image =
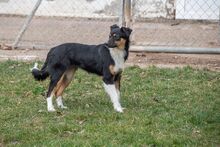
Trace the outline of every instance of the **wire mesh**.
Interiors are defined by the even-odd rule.
[[[106,42],[108,38],[109,28],[112,24],[118,23],[119,7],[119,1],[111,0],[83,0],[79,1],[65,0],[43,0],[31,22],[28,28],[25,32],[20,42],[19,41],[19,46],[23,46],[39,48],[47,48],[59,44],[66,42],[73,42],[93,44],[101,43]],[[15,0],[11,0],[4,2],[0,2],[0,7],[5,4],[4,10],[0,9],[1,25],[1,34],[0,41],[6,43],[13,43],[15,38],[28,16],[31,12],[37,0],[33,0],[29,1],[25,0],[19,0],[19,3]]]
[[[219,36],[219,12],[220,0],[133,0],[133,21],[135,44],[140,45],[154,46],[183,47],[199,47],[203,48],[210,47],[220,47]]]
[[[219,10],[220,0],[132,0],[132,21],[133,35],[132,40],[135,45],[159,46],[172,47],[220,47],[220,35]],[[115,0],[82,0],[78,1],[68,0],[43,0],[32,20],[30,25],[22,37],[19,43],[19,46],[23,46],[41,48],[46,48],[66,42],[75,42],[93,44],[106,42],[108,38],[109,28],[112,24],[118,24],[121,11],[122,8],[121,1]],[[0,44],[13,44],[18,34],[34,7],[38,0],[0,0]]]

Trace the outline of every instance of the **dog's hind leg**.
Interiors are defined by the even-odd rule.
[[[63,109],[66,109],[67,107],[63,105],[62,96],[63,92],[65,89],[71,82],[75,72],[76,72],[77,68],[75,67],[70,69],[69,69],[65,71],[62,77],[59,81],[56,88],[55,92],[55,96],[57,97],[56,101],[58,106],[59,107]]]
[[[56,111],[53,105],[53,97],[55,93],[54,94],[55,86],[56,88],[58,82],[62,76],[62,73],[64,73],[60,71],[57,71],[53,73],[57,73],[52,75],[51,76],[51,80],[49,86],[49,88],[47,94],[47,108],[49,112],[53,112]]]

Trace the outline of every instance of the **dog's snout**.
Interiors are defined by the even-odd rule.
[[[116,47],[115,41],[111,38],[108,40],[108,46],[114,48],[112,47]]]

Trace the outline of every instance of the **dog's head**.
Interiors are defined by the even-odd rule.
[[[124,27],[121,27],[120,29],[120,27],[116,25],[112,25],[110,28],[110,33],[108,42],[108,46],[112,48],[118,47],[116,48],[124,49],[126,42],[129,41],[129,38],[132,31],[132,29]]]

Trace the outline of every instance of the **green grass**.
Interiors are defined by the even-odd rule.
[[[121,114],[115,112],[109,99],[102,86],[102,82],[100,78],[96,76],[80,70],[77,72],[76,77],[69,87],[65,90],[64,103],[68,106],[67,110],[59,110],[55,113],[48,113],[46,110],[46,102],[43,95],[46,91],[47,87],[49,81],[39,82],[33,80],[29,70],[34,63],[29,63],[6,61],[8,62],[0,62],[0,146],[103,146],[204,146],[220,146],[220,73],[203,70],[196,70],[189,67],[172,69],[161,69],[154,67],[143,69],[136,67],[127,68],[123,74],[121,94],[121,100],[122,106],[126,108],[125,112]]]

